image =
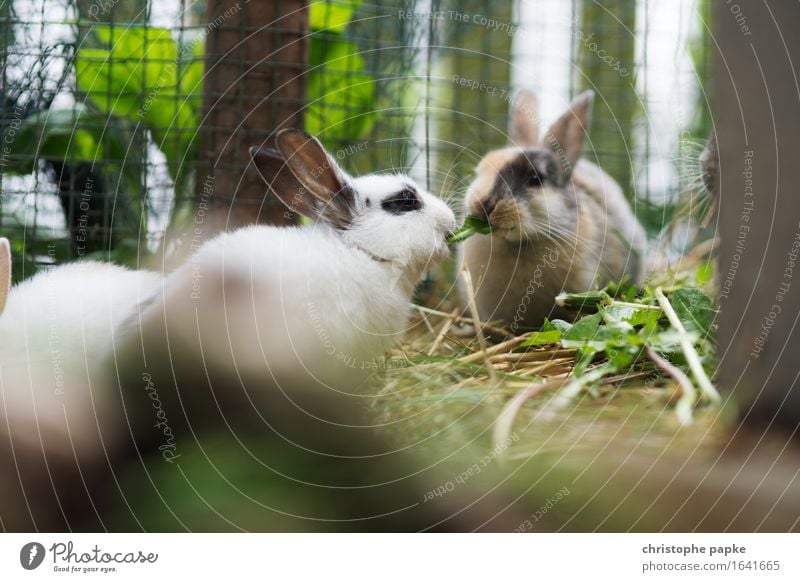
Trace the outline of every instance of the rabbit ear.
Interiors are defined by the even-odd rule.
[[[347,175],[338,165],[335,160],[315,137],[303,131],[295,129],[285,129],[278,133],[276,140],[278,149],[285,159],[288,166],[295,177],[313,197],[313,205],[316,209],[317,217],[330,223],[337,228],[346,229],[352,221],[356,194]]]
[[[250,153],[256,167],[262,177],[276,197],[292,212],[298,213],[311,218],[316,218],[314,200],[305,188],[291,171],[284,157],[276,150],[269,148],[261,148],[251,147]]]
[[[0,238],[0,314],[2,314],[4,308],[11,288],[12,272],[12,257],[8,240],[4,238]]]
[[[545,135],[543,144],[556,154],[556,158],[561,165],[566,178],[570,176],[575,164],[580,157],[591,120],[591,111],[594,98],[594,91],[586,91],[574,99],[570,105],[569,110],[553,123]]]
[[[521,90],[517,95],[512,108],[511,117],[511,129],[510,133],[512,145],[527,147],[538,145],[539,141],[540,128],[539,123],[539,106],[537,96],[532,92],[528,90]]]

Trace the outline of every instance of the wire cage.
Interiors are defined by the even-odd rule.
[[[88,256],[132,264],[169,249],[170,234],[201,223],[208,233],[252,222],[286,223],[296,221],[267,191],[249,160],[248,148],[267,144],[282,127],[299,126],[318,136],[350,172],[404,171],[458,207],[477,160],[488,150],[508,143],[508,111],[519,87],[536,91],[545,123],[555,118],[578,92],[592,88],[597,95],[593,125],[584,155],[600,164],[621,183],[643,221],[656,233],[692,174],[692,162],[710,128],[705,89],[708,70],[707,0],[682,0],[667,4],[644,0],[459,0],[326,0],[322,1],[166,0],[3,0],[0,6],[2,73],[0,233],[12,240],[17,280],[41,266]]]
[[[784,495],[798,476],[798,454],[774,427],[779,423],[796,438],[798,413],[797,368],[791,360],[796,322],[800,295],[788,293],[800,242],[792,188],[799,119],[790,76],[800,42],[773,42],[800,8],[788,0],[745,14],[739,4],[714,3],[715,38],[710,33],[711,0],[0,0],[0,236],[11,241],[15,281],[62,262],[91,258],[166,272],[207,237],[251,223],[291,225],[302,222],[271,193],[251,161],[250,148],[270,146],[281,128],[298,127],[318,136],[348,173],[404,172],[463,214],[462,201],[481,157],[510,143],[509,114],[522,88],[536,93],[543,130],[583,91],[595,92],[594,109],[582,156],[602,167],[619,183],[657,250],[681,251],[704,235],[701,216],[719,220],[721,236],[700,243],[675,266],[653,252],[648,285],[559,294],[557,302],[604,305],[586,318],[520,328],[481,314],[467,276],[463,280],[469,311],[453,292],[455,260],[438,267],[418,290],[401,344],[359,371],[376,372],[375,391],[348,390],[291,390],[327,409],[329,392],[346,417],[315,418],[334,432],[296,421],[296,416],[249,398],[251,385],[273,395],[281,383],[232,353],[268,326],[284,325],[299,313],[267,301],[228,316],[228,307],[270,286],[245,288],[236,277],[196,304],[178,299],[146,304],[153,323],[110,317],[106,356],[84,340],[72,368],[101,390],[61,390],[67,342],[50,318],[23,342],[4,337],[10,379],[31,393],[13,393],[0,454],[10,478],[2,509],[37,528],[68,529],[111,530],[372,528],[363,516],[387,516],[404,529],[419,529],[404,507],[425,511],[424,527],[507,528],[497,517],[517,505],[517,532],[568,482],[573,496],[534,528],[607,530],[797,529],[797,497]],[[78,456],[70,427],[105,425],[106,415],[126,443]],[[704,199],[698,157],[713,128],[706,89],[713,83],[720,150]],[[318,453],[280,433],[289,424],[315,441],[349,441],[337,454]],[[56,305],[87,338],[85,313],[70,304],[94,279],[87,278]],[[369,437],[350,438],[352,397],[369,407]],[[162,400],[184,431],[152,432],[153,401],[160,421]],[[444,500],[442,520],[428,501],[466,475],[475,480]],[[166,457],[177,437],[186,443],[186,472]],[[128,423],[94,405],[107,395],[116,399]],[[285,335],[325,341],[309,303],[310,335]],[[271,365],[285,352],[257,352],[252,340],[256,363]],[[62,395],[92,398],[78,416]],[[374,453],[371,434],[391,445],[392,456]],[[5,318],[9,329],[27,335],[28,322]],[[477,477],[475,459],[492,461],[494,469]],[[228,351],[207,361],[203,355],[228,342]],[[18,441],[35,454],[30,463],[14,448]],[[25,297],[22,315],[43,309]],[[256,322],[236,338],[234,322]],[[335,358],[348,366],[356,361],[344,350]],[[513,443],[505,469],[495,461]],[[697,200],[719,207],[705,216]],[[320,352],[294,352],[298,363]],[[55,459],[44,446],[59,440]]]

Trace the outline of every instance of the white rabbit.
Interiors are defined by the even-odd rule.
[[[97,406],[105,398],[104,387],[91,387],[91,373],[112,355],[112,345],[117,327],[135,314],[137,305],[158,290],[162,278],[158,274],[141,271],[133,271],[111,264],[87,261],[72,263],[41,272],[11,289],[0,323],[0,377],[4,391],[6,410],[16,423],[38,422],[41,431],[51,426],[62,440],[54,440],[64,447],[70,446],[59,432],[65,428],[65,412],[73,412],[94,425],[92,406]],[[78,438],[87,426],[82,422],[69,422],[73,437]]]
[[[145,310],[141,327],[131,331],[132,340],[120,344],[120,353],[127,353],[129,375],[135,384],[142,373],[149,374],[176,433],[180,424],[199,422],[198,407],[215,414],[235,402],[270,416],[275,423],[294,416],[290,406],[278,414],[274,395],[281,391],[300,408],[317,408],[352,419],[350,404],[322,404],[327,396],[354,388],[361,370],[370,369],[374,360],[401,337],[408,323],[411,295],[424,270],[450,253],[445,238],[455,227],[455,215],[446,205],[403,174],[374,174],[358,178],[350,178],[317,139],[299,130],[282,130],[276,137],[277,150],[251,149],[255,165],[279,199],[292,210],[315,220],[305,227],[252,226],[224,234],[201,245],[187,263],[166,278],[164,292]],[[145,424],[144,429],[157,441],[164,439]],[[238,386],[249,378],[254,389],[247,391]],[[317,390],[319,383],[331,384],[336,390]],[[149,403],[139,397],[138,404],[148,408]],[[138,402],[132,400],[125,406],[131,410]],[[147,355],[139,357],[143,345]]]
[[[217,327],[208,339],[224,344],[250,327],[260,331],[261,345],[245,342],[235,354],[262,363],[264,357],[287,349],[287,341],[297,333],[308,334],[311,338],[290,348],[321,358],[335,346],[338,359],[372,360],[400,338],[408,320],[411,295],[424,269],[448,255],[446,237],[455,227],[454,215],[444,202],[431,195],[406,176],[391,174],[350,178],[316,139],[298,130],[285,130],[276,137],[279,151],[257,150],[251,152],[256,166],[285,205],[316,220],[315,225],[301,228],[250,227],[224,234],[202,246],[189,262],[166,280],[166,302],[185,304],[205,300],[205,307],[214,312],[213,301],[224,298],[229,317],[241,317],[242,327],[235,327],[229,318],[230,338]],[[202,277],[193,295],[191,281],[198,272]],[[222,297],[212,295],[220,283],[228,294]],[[213,357],[226,348],[223,344],[207,351]],[[330,342],[320,338],[329,333]]]
[[[540,139],[535,95],[523,91],[515,101],[512,117],[512,145],[488,153],[477,166],[475,179],[469,187],[465,202],[469,213],[483,218],[493,226],[492,234],[473,236],[464,243],[461,258],[475,283],[477,309],[482,320],[503,320],[513,326],[540,326],[545,317],[562,316],[553,301],[560,291],[579,292],[626,278],[633,284],[642,280],[647,238],[619,185],[599,167],[580,158],[589,124],[593,93],[587,92],[577,97],[566,111]]]
[[[114,449],[115,435],[124,430],[124,418],[115,404],[116,398],[104,367],[111,355],[116,326],[134,315],[140,300],[157,291],[161,278],[158,274],[130,270],[114,265],[90,261],[72,263],[41,272],[11,289],[0,320],[0,392],[2,396],[2,413],[0,417],[0,470],[6,475],[16,474],[18,479],[1,487],[5,525],[12,528],[18,523],[25,523],[27,514],[19,517],[19,522],[7,515],[14,496],[2,489],[20,483],[30,511],[39,513],[37,525],[49,528],[45,508],[54,501],[52,487],[73,485],[90,472],[91,463],[105,462],[107,454]],[[1,239],[0,247],[0,301],[4,296],[9,283],[10,263],[7,241]],[[26,504],[21,502],[16,507],[25,514]],[[47,490],[39,497],[37,486]]]

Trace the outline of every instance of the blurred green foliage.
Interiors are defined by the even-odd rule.
[[[598,95],[593,107],[590,138],[584,155],[595,161],[621,185],[630,200],[633,196],[632,158],[635,147],[634,124],[640,112],[639,99],[636,87],[636,50],[637,0],[607,0],[602,3],[591,0],[582,0],[580,30],[576,36],[579,64],[577,71],[579,86],[583,89],[593,89]]]
[[[202,104],[201,96],[203,72],[202,45],[199,41],[181,47],[173,40],[170,29],[142,26],[119,27],[100,25],[92,29],[104,48],[82,48],[78,50],[75,61],[76,85],[99,110],[138,123],[143,123],[167,159],[169,171],[179,190],[182,185],[183,175],[181,169],[187,160],[194,160],[194,151]]]
[[[138,26],[118,27],[102,25],[91,28],[104,48],[80,48],[75,59],[77,87],[103,112],[144,124],[168,160],[170,174],[180,189],[184,165],[196,158],[196,140],[201,116],[204,67],[202,38],[179,47],[168,28]],[[313,2],[310,7],[310,20],[312,31],[321,33],[312,35],[307,89],[309,105],[306,111],[306,130],[330,139],[356,139],[366,134],[374,122],[375,115],[372,109],[375,97],[374,78],[365,73],[365,63],[357,45],[344,39],[344,31],[362,0],[351,0],[343,3]],[[99,144],[91,144],[87,135],[85,155],[92,155],[91,147],[100,148]],[[355,110],[363,114],[352,115]]]
[[[309,105],[305,113],[306,130],[327,140],[343,141],[359,139],[369,133],[376,120],[375,104],[376,91],[374,78],[365,72],[366,64],[358,46],[344,38],[344,31],[362,2],[358,0],[347,0],[338,4],[322,1],[312,3],[310,7],[310,26],[312,30],[307,88]]]
[[[146,130],[166,158],[168,171],[178,195],[192,192],[190,182],[197,158],[197,139],[203,108],[204,40],[201,36],[185,43],[176,42],[170,29],[148,25],[92,22],[87,28],[88,42],[81,42],[72,61],[78,95],[83,96],[82,102],[56,107],[47,106],[22,120],[10,152],[7,172],[24,176],[36,172],[38,160],[90,165],[110,179],[103,191],[117,200],[123,190],[130,195],[130,204],[115,203],[114,228],[137,240],[146,232],[145,226],[147,185],[141,144],[135,138]],[[375,124],[376,80],[366,72],[366,63],[357,44],[345,39],[345,31],[363,0],[344,0],[336,3],[324,1],[312,2],[309,9],[311,35],[307,82],[306,130],[332,141],[350,141],[363,138]],[[104,257],[126,262],[124,257],[115,252]],[[115,249],[126,241],[114,241]]]

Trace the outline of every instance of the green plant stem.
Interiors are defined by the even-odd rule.
[[[606,375],[617,371],[616,367],[609,363],[606,363],[586,372],[568,383],[563,389],[559,391],[549,404],[545,407],[551,410],[560,410],[567,406],[586,386],[598,381]]]
[[[596,308],[601,305],[626,307],[643,310],[649,310],[660,311],[662,307],[651,305],[621,301],[614,299],[604,290],[579,293],[569,293],[563,292],[556,296],[555,301],[558,306],[571,309],[580,309],[586,307],[592,307]]]
[[[642,310],[661,311],[662,309],[660,306],[643,304],[628,302],[614,300],[612,299],[609,304],[618,306],[623,307],[628,307]]]
[[[461,243],[471,236],[478,234],[489,234],[491,231],[491,226],[483,220],[474,216],[467,216],[462,227],[447,237],[447,245],[453,246]]]
[[[657,288],[654,294],[670,323],[680,333],[680,343],[688,364],[696,381],[704,396],[714,403],[720,403],[722,399],[718,392],[714,387],[707,375],[704,369],[698,353],[689,339],[686,331],[670,302],[663,292],[661,288]]]
[[[645,348],[646,354],[655,364],[660,369],[672,378],[677,383],[681,390],[681,396],[676,405],[675,410],[679,423],[685,426],[692,424],[692,412],[696,399],[695,388],[686,374],[664,358],[649,346]]]

